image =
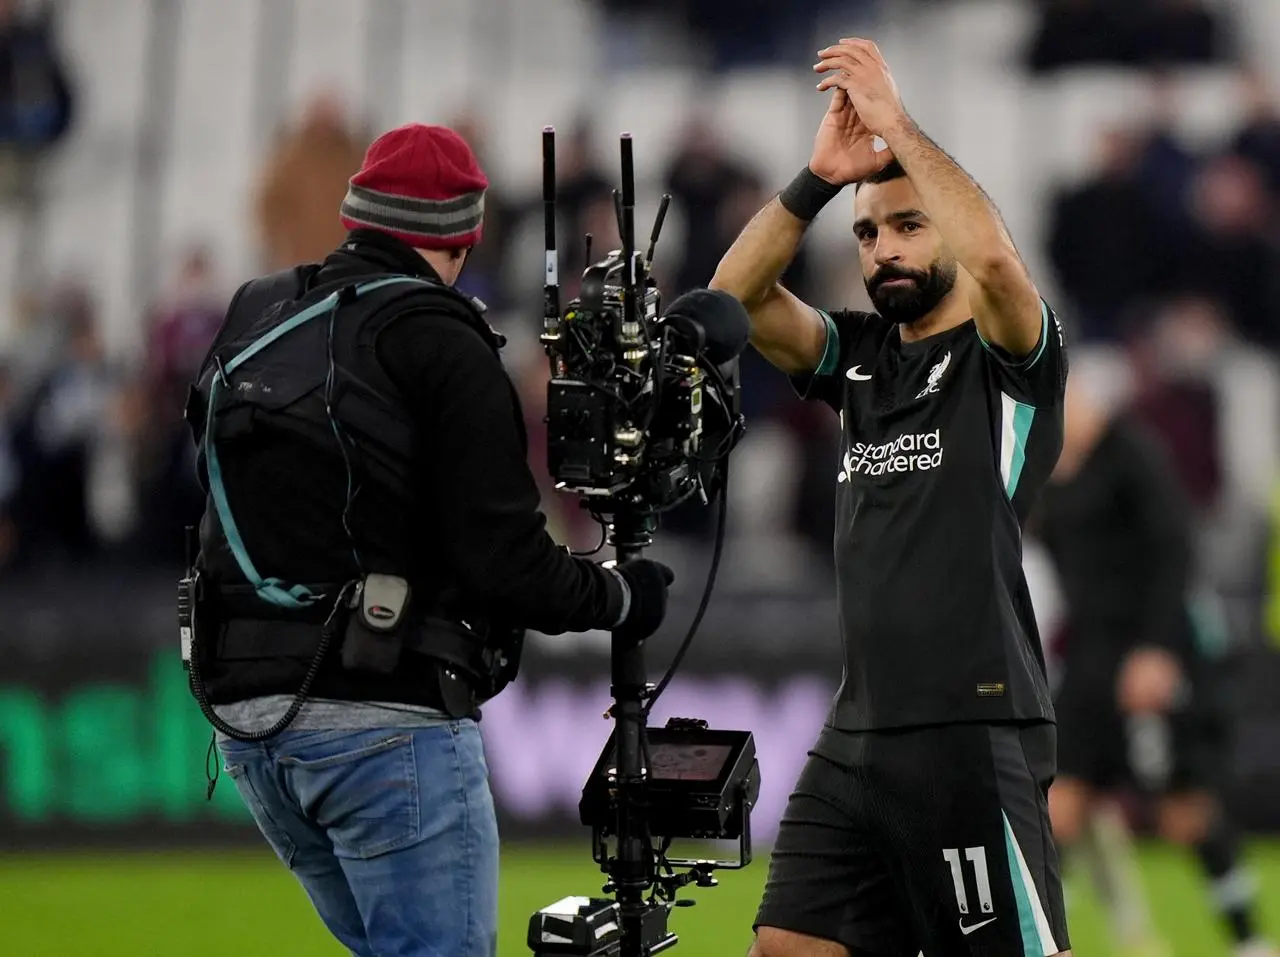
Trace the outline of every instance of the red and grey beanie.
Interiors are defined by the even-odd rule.
[[[483,229],[484,196],[489,183],[469,145],[456,132],[441,126],[410,124],[386,132],[370,145],[359,172],[349,180],[349,189],[339,212],[345,228],[372,228],[392,235],[416,248],[439,249],[471,247],[481,240]]]

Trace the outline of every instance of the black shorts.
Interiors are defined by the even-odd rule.
[[[1048,817],[1047,793],[1055,768],[1055,729],[1045,724],[962,724],[877,732],[824,731],[815,745],[785,812],[771,860],[767,884],[755,925],[773,927],[840,942],[858,957],[950,957],[1044,957],[1069,949],[1059,869]]]
[[[1193,685],[1192,698],[1178,713],[1137,719],[1122,715],[1116,704],[1116,671],[1091,676],[1080,670],[1066,674],[1054,702],[1058,726],[1058,777],[1078,779],[1098,789],[1132,787],[1151,795],[1210,789],[1221,778],[1226,747],[1225,725],[1207,697],[1211,689],[1207,680]]]

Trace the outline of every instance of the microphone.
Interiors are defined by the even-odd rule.
[[[696,354],[703,354],[711,364],[719,366],[734,359],[744,351],[750,335],[750,321],[746,310],[738,300],[723,290],[696,289],[685,293],[673,301],[663,318],[665,323],[678,333],[691,346]]]

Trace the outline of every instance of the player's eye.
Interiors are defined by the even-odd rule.
[[[902,224],[901,227],[902,231],[909,233],[917,231],[921,228],[921,224],[915,222],[907,221]]]
[[[876,234],[874,229],[864,229],[860,230],[856,230],[855,235],[859,242],[865,243],[874,239]]]

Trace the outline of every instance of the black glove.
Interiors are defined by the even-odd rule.
[[[674,581],[674,572],[668,567],[658,562],[638,557],[619,564],[613,569],[625,580],[630,592],[630,604],[624,620],[613,630],[624,641],[639,643],[654,633],[662,623],[666,613],[668,588]]]

